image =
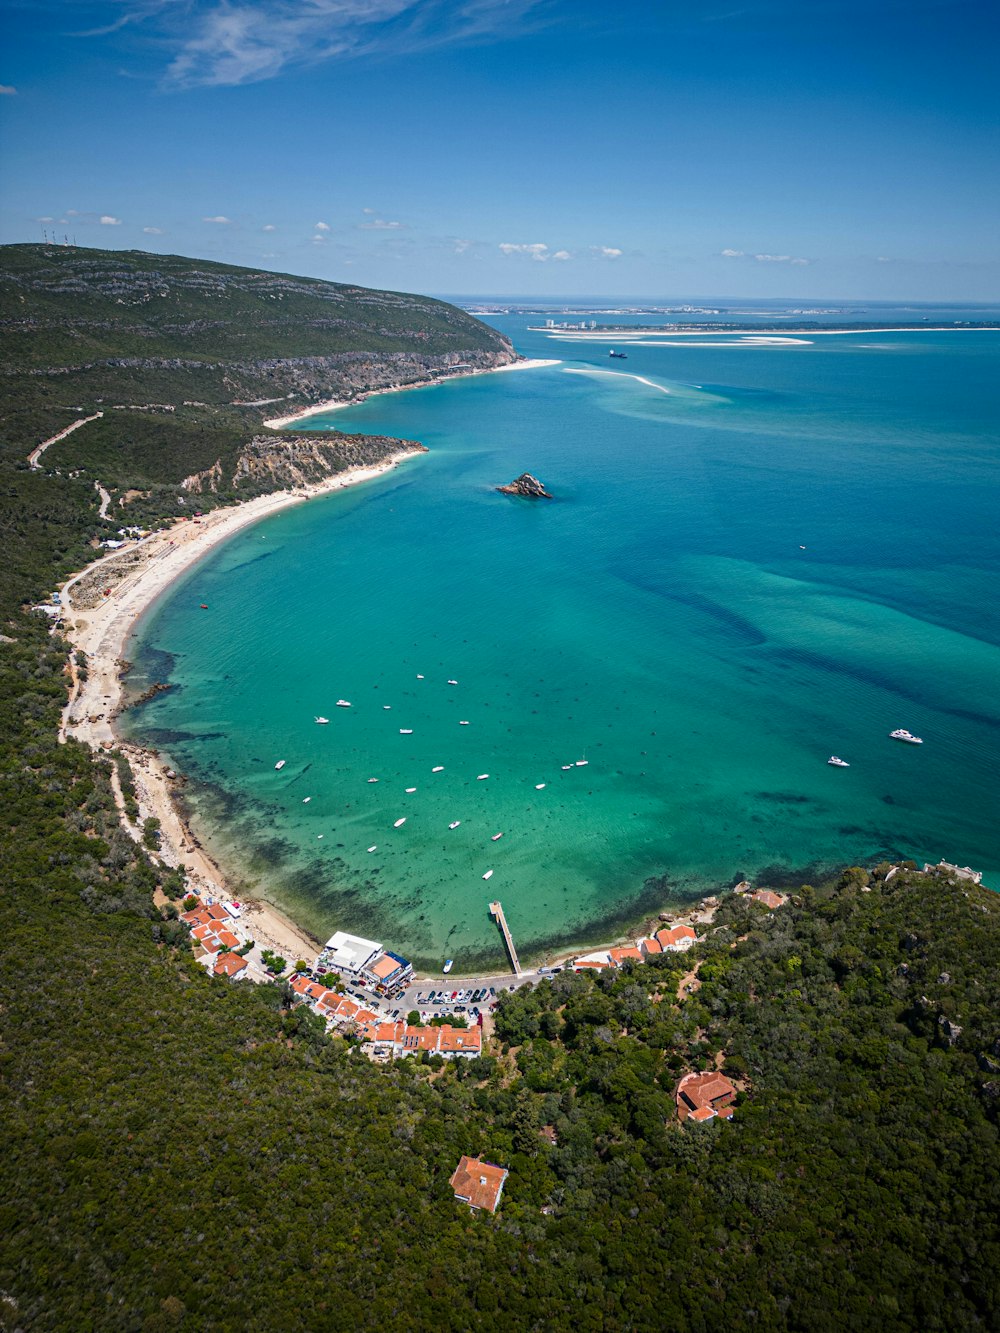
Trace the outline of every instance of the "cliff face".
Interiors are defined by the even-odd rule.
[[[426,448],[417,442],[382,436],[328,434],[318,437],[256,436],[240,450],[231,473],[218,461],[210,468],[187,477],[182,484],[185,490],[199,494],[233,490],[249,495],[311,484],[348,469],[377,465],[397,453],[426,452]]]

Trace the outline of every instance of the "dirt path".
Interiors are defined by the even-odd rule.
[[[34,470],[38,470],[41,466],[39,460],[47,448],[68,436],[72,432],[84,425],[103,416],[103,410],[92,415],[75,421],[58,433],[44,441],[31,452],[28,457],[29,466]]]

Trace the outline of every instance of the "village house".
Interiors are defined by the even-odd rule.
[[[319,967],[345,973],[353,977],[359,977],[364,971],[382,952],[382,944],[338,931],[327,942],[318,960]]]
[[[482,1053],[482,1030],[477,1026],[466,1029],[445,1025],[425,1027],[410,1026],[402,1021],[388,1022],[376,1020],[359,1027],[363,1050],[373,1061],[382,1062],[427,1052],[440,1055],[446,1059],[473,1059]]]
[[[689,1072],[679,1082],[676,1093],[676,1101],[678,1116],[681,1121],[691,1120],[700,1123],[717,1117],[729,1120],[733,1114],[732,1103],[736,1096],[737,1091],[733,1084],[718,1071]]]
[[[616,947],[609,950],[609,957],[611,962],[614,966],[619,967],[629,960],[640,962],[644,961],[643,955],[638,947],[628,946],[626,947]]]
[[[391,990],[406,984],[412,975],[412,965],[404,958],[389,951],[384,951],[366,964],[361,974],[361,980],[381,992]]]
[[[751,901],[759,903],[771,910],[775,910],[784,904],[786,900],[784,896],[767,889],[758,889],[751,896]]]
[[[507,1169],[485,1162],[478,1158],[462,1157],[449,1182],[457,1199],[475,1209],[483,1209],[495,1213],[499,1204],[504,1183],[509,1173]]]
[[[682,924],[669,929],[660,929],[654,937],[663,952],[675,952],[684,951],[691,947],[697,940],[696,932],[690,927]]]
[[[225,976],[231,980],[239,976],[248,966],[246,959],[232,952],[219,953],[213,969],[214,975]]]

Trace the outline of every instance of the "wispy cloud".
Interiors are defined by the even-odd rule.
[[[324,221],[319,221],[314,224],[314,230],[320,232],[330,232],[330,226]]]
[[[477,43],[510,36],[516,26],[542,7],[543,0],[242,0],[192,0],[180,6],[173,0],[147,0],[146,5],[177,50],[165,73],[165,84],[175,87],[242,85],[273,78],[287,69],[366,55],[408,54],[448,45]]]
[[[17,90],[15,86],[0,84],[0,96],[17,96]]]
[[[758,262],[773,263],[786,263],[794,265],[806,265],[810,262],[804,258],[795,257],[786,254],[780,255],[775,255],[762,253],[753,255],[754,260]]]
[[[721,251],[722,257],[735,258],[744,257],[745,251],[731,248],[726,248]]]
[[[221,225],[231,225],[231,219],[223,215],[217,215],[215,216],[207,216],[202,218],[202,222]]]
[[[276,226],[273,224],[266,224],[262,226],[261,230],[266,233],[274,232],[276,230]]]
[[[615,259],[619,258],[623,253],[622,249],[615,247],[611,247],[610,246],[595,246],[590,248],[593,255],[600,258]]]
[[[119,218],[112,215],[101,215],[99,221],[101,225],[110,226],[116,226],[121,225],[122,220]]]
[[[554,261],[567,261],[572,259],[572,254],[566,250],[562,249],[553,253],[551,257]]]
[[[498,249],[506,256],[519,255],[525,255],[534,260],[544,262],[551,257],[548,244],[542,243],[507,243],[499,243]]]
[[[386,220],[378,218],[373,218],[372,220],[358,224],[359,229],[374,230],[399,230],[404,228],[405,224],[399,221],[390,220]],[[365,212],[370,212],[370,210],[365,210]]]
[[[153,226],[147,226],[143,228],[144,234],[153,235],[163,235],[164,233],[163,229]]]

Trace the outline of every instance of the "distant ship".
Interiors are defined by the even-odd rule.
[[[315,723],[322,725],[328,724],[329,719],[323,716],[315,716]]]
[[[612,349],[609,352],[609,357],[613,359],[627,359],[627,353],[616,351]]]
[[[827,760],[828,765],[847,768],[851,765],[849,763],[836,756],[832,756]]]
[[[911,734],[908,730],[902,729],[897,729],[889,733],[890,738],[912,744],[923,744],[922,739]]]

